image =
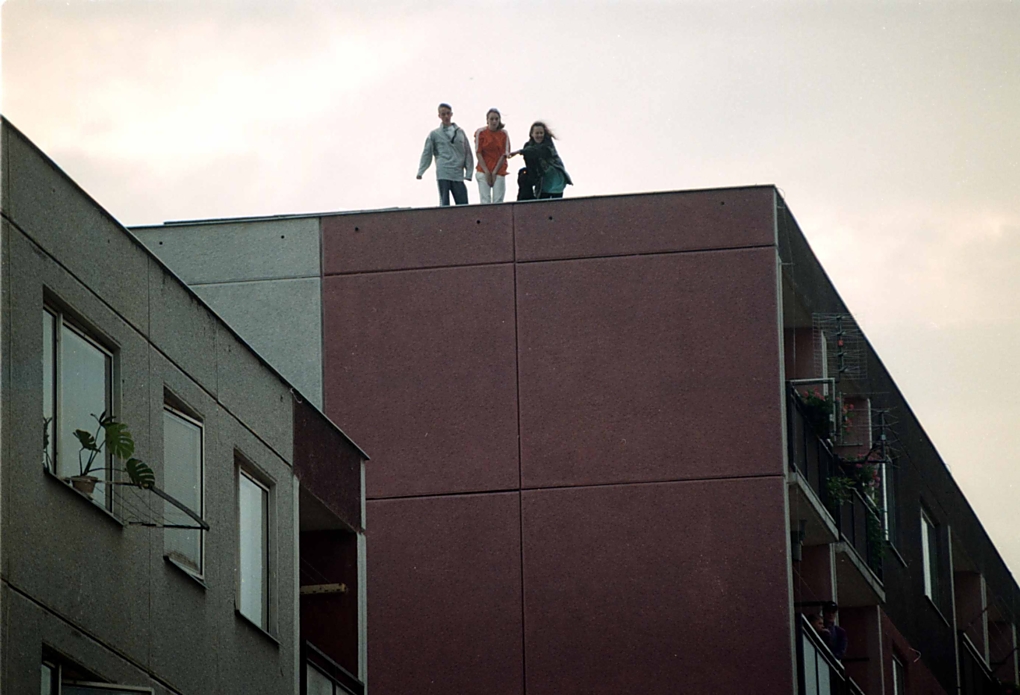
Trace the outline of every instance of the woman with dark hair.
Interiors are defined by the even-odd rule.
[[[572,181],[566,170],[553,142],[555,136],[543,122],[537,121],[531,125],[529,140],[522,149],[511,153],[511,157],[517,154],[523,154],[527,171],[528,183],[533,188],[536,198],[562,198],[565,185],[572,185]]]
[[[505,179],[507,172],[507,160],[510,154],[509,138],[504,129],[499,110],[491,107],[486,115],[486,126],[477,130],[474,135],[475,151],[478,164],[476,169],[480,203],[503,203],[505,190]]]

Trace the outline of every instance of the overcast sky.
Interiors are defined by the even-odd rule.
[[[568,196],[775,183],[780,188],[818,256],[899,385],[1013,571],[1020,572],[1020,2],[628,2],[227,2],[7,0],[2,9],[3,113],[121,222],[130,225],[180,219],[435,205],[433,172],[414,180],[424,136],[436,124],[436,102],[452,102],[455,121],[470,132],[483,124],[487,107],[500,107],[514,147],[525,142],[529,122],[544,118],[559,137],[558,148],[575,182]]]

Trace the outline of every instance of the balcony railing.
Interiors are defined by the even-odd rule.
[[[790,465],[799,472],[828,512],[840,534],[878,578],[882,579],[882,559],[884,544],[880,513],[873,503],[857,488],[852,490],[849,499],[841,503],[830,494],[829,480],[837,475],[852,476],[827,442],[817,436],[807,417],[803,406],[792,390],[788,400],[788,441]]]
[[[301,660],[303,667],[301,678],[301,694],[306,695],[365,695],[365,686],[359,679],[338,664],[309,642],[303,642]]]
[[[799,615],[797,623],[798,640],[797,645],[799,692],[805,695],[862,695],[861,690],[851,678],[847,676],[842,665],[833,655],[820,636],[803,615]]]
[[[959,631],[960,673],[961,695],[999,695],[1002,691],[997,680],[985,662],[983,657],[965,632]]]
[[[791,392],[788,402],[788,442],[790,463],[803,477],[833,518],[836,516],[836,508],[828,492],[828,481],[838,470],[836,456],[825,442],[817,436],[814,429],[810,424],[800,400]]]

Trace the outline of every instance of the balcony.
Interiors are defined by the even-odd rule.
[[[833,479],[855,479],[854,471],[836,455],[830,442],[819,436],[814,419],[791,389],[787,410],[787,431],[790,466],[794,474],[791,495],[791,513],[798,516],[790,521],[803,522],[805,546],[837,542],[837,572],[839,577],[841,602],[846,605],[874,605],[885,600],[881,583],[884,546],[881,515],[860,484],[838,491]]]
[[[960,695],[999,695],[1004,692],[997,679],[989,668],[980,652],[964,631],[958,631],[960,669]]]
[[[798,636],[797,647],[799,692],[805,695],[864,695],[859,687],[845,672],[842,665],[832,654],[822,639],[803,615],[797,617],[797,628]]]
[[[306,695],[365,695],[365,685],[352,674],[331,659],[309,642],[305,642],[302,646],[302,662],[304,666],[301,676],[301,694]]]

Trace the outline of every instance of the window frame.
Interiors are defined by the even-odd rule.
[[[921,530],[922,571],[925,595],[937,608],[940,589],[938,572],[939,566],[938,528],[930,514],[922,507],[920,512]]]
[[[883,531],[885,541],[891,545],[895,546],[899,544],[898,537],[899,527],[897,510],[898,480],[897,466],[889,459],[881,462],[881,477],[882,485],[881,489],[883,508]]]
[[[52,419],[47,428],[52,456],[47,458],[48,450],[44,448],[44,469],[66,484],[70,485],[69,476],[63,475],[66,471],[61,469],[60,424],[66,415],[62,412],[64,406],[63,361],[61,357],[64,327],[104,357],[104,413],[115,414],[117,410],[114,385],[117,377],[117,367],[116,352],[94,335],[98,332],[88,329],[85,323],[76,319],[72,314],[49,302],[44,302],[43,315],[52,317],[51,370],[49,377],[52,381],[50,395],[52,407]],[[89,497],[92,502],[109,512],[113,513],[113,486],[109,483],[114,482],[112,458],[104,447],[102,470],[111,474],[109,479],[103,477],[96,485],[102,485],[103,492],[100,499]],[[45,395],[47,375],[43,374],[43,394]],[[44,345],[43,360],[43,371],[47,369]],[[47,338],[44,324],[43,339]],[[44,400],[44,419],[47,414]]]
[[[244,618],[271,636],[274,635],[272,613],[274,595],[271,584],[273,573],[272,553],[274,549],[271,539],[271,531],[273,527],[272,501],[273,497],[273,486],[250,465],[240,460],[237,466],[237,483],[235,487],[237,498],[237,527],[238,531],[237,546],[237,589],[236,610]],[[261,574],[262,584],[261,611],[261,621],[245,612],[242,591],[244,568],[242,553],[244,528],[241,523],[242,505],[241,485],[245,481],[251,483],[261,492],[262,528],[263,537],[261,550],[263,561]]]
[[[201,518],[205,520],[206,504],[206,435],[204,422],[198,417],[169,400],[165,400],[163,410],[163,433],[164,445],[163,476],[164,490],[166,487],[168,462],[166,456],[166,434],[165,419],[168,414],[198,428],[200,441],[198,466],[199,470],[199,509],[193,509]],[[195,530],[199,533],[199,565],[197,569],[193,567],[183,559],[178,559],[166,551],[166,534],[180,532],[182,529],[164,529],[164,557],[168,560],[195,577],[201,579],[205,579],[206,555],[205,530],[200,528]]]
[[[89,671],[51,653],[40,661],[40,689],[41,695],[60,695],[65,692],[65,686],[72,686],[89,690],[122,692],[126,695],[154,695],[153,688],[146,686],[135,686],[110,683],[94,680],[96,676]],[[42,692],[42,672],[44,668],[49,670],[49,679],[48,692]],[[65,673],[65,662],[71,671],[70,678]]]
[[[894,653],[891,658],[892,688],[893,690],[892,695],[905,695],[906,691],[906,667],[903,661]]]

